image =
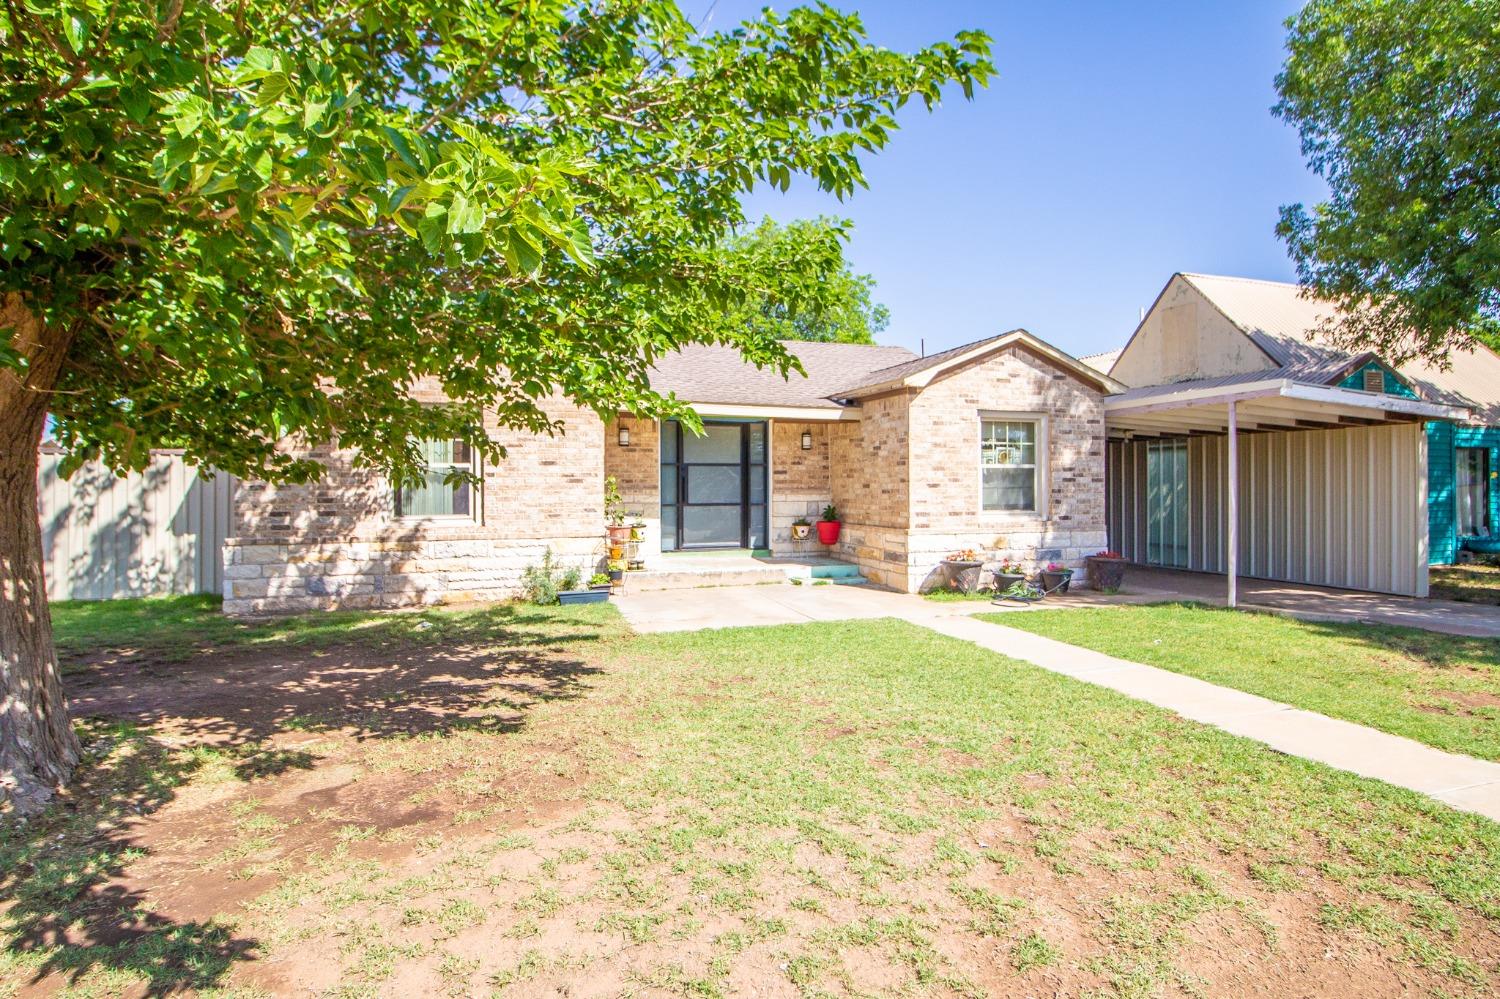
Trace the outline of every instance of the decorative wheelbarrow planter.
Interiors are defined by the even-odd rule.
[[[606,602],[609,597],[609,586],[601,587],[590,587],[586,589],[558,591],[559,604],[584,604]]]

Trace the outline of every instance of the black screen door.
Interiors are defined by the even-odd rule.
[[[763,422],[738,422],[705,420],[701,436],[685,430],[674,420],[662,425],[661,475],[662,531],[663,549],[764,548],[766,533],[766,449],[767,425]]]

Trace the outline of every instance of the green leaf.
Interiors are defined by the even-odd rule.
[[[89,26],[83,18],[77,15],[70,15],[65,18],[63,25],[64,35],[70,47],[75,54],[82,55],[87,47],[89,35]]]

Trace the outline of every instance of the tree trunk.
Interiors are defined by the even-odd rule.
[[[48,328],[36,319],[19,295],[9,294],[0,305],[0,336],[7,336],[29,364],[22,374],[0,367],[0,808],[24,815],[39,811],[70,775],[79,758],[79,744],[68,718],[57,662],[45,586],[37,496],[38,450],[50,401],[72,339],[71,331]]]

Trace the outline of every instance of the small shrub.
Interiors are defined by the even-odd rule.
[[[522,596],[527,602],[540,605],[558,604],[558,591],[579,589],[584,571],[577,565],[565,568],[558,564],[549,549],[544,552],[541,564],[529,566],[524,570],[521,582]]]

